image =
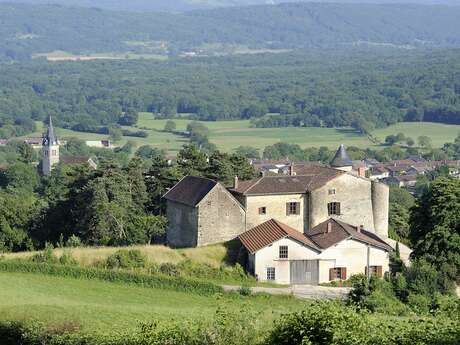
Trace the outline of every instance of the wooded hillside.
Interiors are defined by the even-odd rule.
[[[211,43],[232,44],[268,48],[344,48],[358,45],[420,47],[460,46],[460,7],[403,5],[302,3],[263,6],[237,7],[187,12],[182,14],[114,12],[91,8],[75,8],[53,5],[0,4],[0,56],[4,59],[29,59],[32,54],[61,50],[76,53],[146,51],[146,46],[159,41],[165,42],[171,55]]]

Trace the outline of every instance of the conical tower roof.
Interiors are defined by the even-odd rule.
[[[58,144],[58,140],[53,127],[52,120],[51,116],[49,116],[49,122],[47,132],[45,136],[44,137],[43,144],[46,145],[56,145]]]
[[[343,144],[341,144],[336,153],[333,159],[330,164],[333,167],[337,167],[335,168],[341,167],[345,167],[352,166],[352,162],[349,157],[347,153]]]

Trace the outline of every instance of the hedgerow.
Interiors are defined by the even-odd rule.
[[[212,283],[181,277],[173,277],[160,274],[147,274],[135,272],[129,272],[117,270],[109,270],[94,268],[87,268],[44,263],[29,262],[16,260],[2,260],[0,263],[0,271],[9,272],[37,273],[63,277],[82,279],[95,279],[112,282],[116,282],[133,284],[148,287],[190,292],[202,295],[210,295],[223,292],[222,287]]]
[[[276,323],[267,341],[267,345],[376,345],[458,345],[460,341],[460,322],[446,318],[420,317],[404,318],[387,316],[383,314],[371,314],[367,312],[358,312],[352,307],[345,306],[339,302],[332,301],[320,301],[314,303],[304,311],[283,316]]]

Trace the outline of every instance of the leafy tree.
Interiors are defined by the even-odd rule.
[[[164,131],[169,132],[174,132],[176,129],[176,124],[173,120],[169,120],[165,123],[164,130]]]
[[[432,144],[432,141],[430,137],[426,136],[419,136],[417,139],[419,146],[423,148],[427,149],[431,148]]]
[[[202,176],[206,170],[208,165],[207,157],[204,153],[199,150],[197,146],[192,144],[193,145],[185,145],[179,152],[177,156],[177,161],[178,167],[183,175]]]
[[[20,189],[32,193],[37,187],[39,183],[39,179],[37,169],[33,166],[29,164],[19,162],[9,166],[5,171],[0,172],[0,186],[3,186],[5,188],[16,189]]]
[[[411,218],[410,239],[413,245],[414,250],[413,254],[415,258],[423,259],[432,264],[440,271],[445,273],[451,280],[460,280],[460,180],[451,178],[442,177],[434,181],[426,192],[422,196],[414,208],[411,214]]]
[[[119,128],[115,127],[111,127],[110,129],[109,127],[109,134],[111,141],[115,142],[115,143],[121,140],[122,138],[122,130]]]
[[[260,158],[260,154],[258,149],[250,146],[240,146],[235,149],[235,153],[246,158]]]
[[[119,120],[118,122],[120,125],[131,126],[135,125],[137,123],[138,119],[138,113],[137,111],[133,109],[128,109],[124,114]]]

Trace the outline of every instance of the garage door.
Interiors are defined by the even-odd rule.
[[[306,284],[317,285],[319,282],[319,260],[297,260],[290,262],[290,280],[291,284]]]

